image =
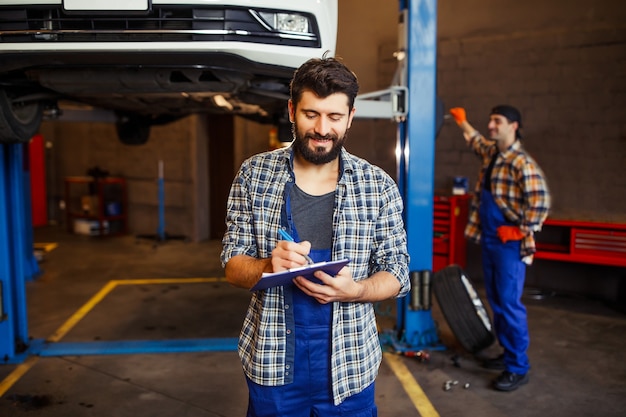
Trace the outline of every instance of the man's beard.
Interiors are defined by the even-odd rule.
[[[493,141],[501,141],[505,138],[500,137],[499,134],[500,133],[493,132],[495,133],[489,132],[489,139]]]
[[[300,135],[298,129],[297,124],[294,122],[292,126],[292,130],[294,138],[293,146],[296,153],[298,153],[302,158],[311,163],[317,165],[322,165],[331,162],[337,158],[342,148],[347,136],[347,130],[341,138],[334,134],[330,134],[323,136],[315,134],[308,134]],[[330,150],[326,151],[326,148],[318,147],[311,149],[308,145],[310,139],[323,140],[331,140],[333,144]]]

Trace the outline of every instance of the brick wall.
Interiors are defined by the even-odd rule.
[[[164,195],[165,231],[172,235],[183,235],[193,240],[206,239],[208,232],[206,224],[208,219],[206,197],[208,193],[205,179],[200,178],[194,167],[200,162],[206,167],[206,151],[198,152],[199,144],[206,142],[205,134],[197,128],[198,117],[189,117],[165,126],[156,126],[152,128],[149,141],[145,145],[137,146],[123,145],[117,138],[114,124],[109,122],[90,121],[80,122],[45,122],[40,130],[48,143],[47,156],[47,176],[49,197],[55,210],[64,198],[63,181],[66,176],[85,176],[88,170],[96,166],[114,176],[124,177],[127,182],[129,233],[134,234],[156,234],[159,224],[158,211],[159,207],[158,190],[158,161],[164,161]],[[58,209],[51,220],[65,222],[65,212]],[[201,193],[198,189],[198,183],[205,187]]]
[[[604,221],[626,222],[626,178],[623,174],[626,161],[626,124],[624,120],[626,99],[626,29],[599,28],[580,31],[563,30],[445,40],[439,42],[438,77],[438,92],[448,106],[462,106],[466,108],[470,122],[485,134],[490,108],[497,104],[509,103],[521,109],[523,119],[524,145],[543,168],[553,195],[553,217]],[[449,188],[455,175],[464,175],[475,179],[479,163],[467,150],[459,131],[451,120],[440,135],[436,145],[436,187]]]
[[[603,0],[592,2],[555,0],[550,2],[498,2],[487,0],[469,3],[451,0],[439,2],[438,93],[448,107],[461,106],[466,107],[470,123],[485,133],[489,111],[495,104],[510,103],[521,109],[524,125],[524,145],[545,171],[553,198],[552,218],[626,222],[626,179],[623,173],[626,165],[626,40],[626,9],[620,0]],[[537,260],[527,272],[527,285],[569,293],[582,294],[615,303],[623,303],[626,296],[624,268]],[[477,159],[466,147],[457,126],[449,119],[436,142],[435,187],[449,190],[454,176],[463,175],[475,181],[479,167]],[[481,280],[480,255],[477,245],[468,244],[468,274],[476,279]]]

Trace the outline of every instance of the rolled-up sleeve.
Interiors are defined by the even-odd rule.
[[[401,297],[407,294],[410,289],[408,266],[409,258],[407,246],[407,237],[402,216],[403,210],[403,202],[395,183],[386,183],[381,196],[381,201],[384,202],[381,207],[381,212],[376,225],[375,238],[376,243],[375,247],[376,249],[373,255],[373,262],[376,266],[376,270],[371,272],[384,271],[389,272],[397,278],[400,283],[401,287],[400,291],[397,297]]]

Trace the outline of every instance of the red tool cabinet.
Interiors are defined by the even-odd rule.
[[[437,195],[434,197],[433,254],[433,273],[451,264],[456,264],[463,268],[466,266],[466,240],[464,236],[464,230],[468,220],[468,214],[470,197],[469,193],[464,195],[455,195],[451,196]]]
[[[613,266],[626,267],[626,224],[552,219],[545,220],[542,231],[536,234],[537,248],[535,258],[559,261],[587,263]]]

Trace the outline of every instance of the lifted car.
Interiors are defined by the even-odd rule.
[[[327,51],[334,55],[337,27],[337,0],[235,0],[218,2],[211,0],[41,0],[37,1],[3,1],[0,5],[0,143],[26,142],[38,131],[44,113],[51,116],[59,113],[58,102],[70,101],[116,112],[118,137],[126,144],[145,144],[152,125],[168,123],[193,113],[221,113],[236,114],[262,123],[285,124],[290,81],[294,70],[310,57],[320,57]]]

